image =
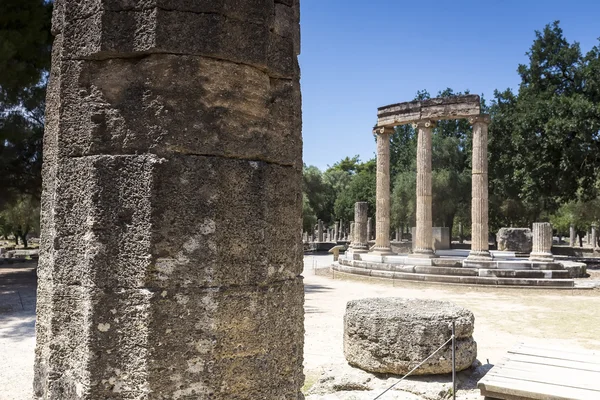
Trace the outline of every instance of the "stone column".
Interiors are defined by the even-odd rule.
[[[416,219],[416,229],[415,240],[413,248],[414,256],[430,258],[435,257],[433,249],[432,222],[432,130],[435,126],[435,121],[420,121],[414,125],[418,132],[417,155],[417,179]]]
[[[356,202],[355,205],[354,239],[352,248],[355,253],[364,253],[368,252],[368,241],[367,237],[368,217],[368,202]]]
[[[553,233],[551,223],[533,223],[533,232],[532,251],[529,259],[533,261],[552,262],[554,259],[551,251],[553,239]]]
[[[460,221],[458,226],[459,236],[459,243],[462,244],[463,244],[464,238],[463,240],[464,236],[463,231],[463,227],[461,222]]]
[[[318,220],[317,233],[317,238],[318,242],[322,242],[324,241],[324,237],[323,224],[322,220]]]
[[[367,220],[367,241],[370,241],[372,237],[372,219],[370,216]]]
[[[350,246],[352,246],[353,245],[355,240],[354,233],[355,224],[354,222],[350,222],[350,231],[349,236]]]
[[[377,136],[377,160],[376,205],[376,242],[372,252],[382,255],[392,254],[390,243],[390,137],[394,132],[393,127],[387,127],[383,128],[377,128],[373,131]]]
[[[334,223],[334,232],[333,236],[335,242],[336,241],[338,240],[338,223],[336,220]]]
[[[67,400],[128,399],[301,399],[303,380],[303,252],[298,230],[302,222],[302,151],[299,70],[296,57],[299,46],[299,2],[220,1],[170,2],[166,7],[150,1],[137,8],[124,0],[55,1],[53,20],[54,43],[46,106],[40,255],[38,274],[34,398]]]
[[[595,224],[593,224],[591,228],[591,240],[592,248],[595,249],[598,247],[597,244],[597,228]]]
[[[572,224],[570,227],[570,239],[569,244],[570,242],[570,247],[576,247],[576,241],[577,237],[575,228]]]
[[[482,114],[482,115],[469,119],[473,126],[472,175],[472,211],[471,250],[468,258],[486,260],[491,259],[489,251],[488,201],[488,125],[490,121],[489,115]]]

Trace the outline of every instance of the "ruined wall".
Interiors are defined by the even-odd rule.
[[[35,397],[39,399],[159,399],[197,398],[226,399],[301,399],[303,327],[302,245],[297,233],[301,224],[301,118],[299,76],[299,0],[228,0],[220,1],[130,0],[56,0],[53,21],[55,40],[47,102],[43,176],[42,229],[36,333]]]

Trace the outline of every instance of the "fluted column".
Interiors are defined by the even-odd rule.
[[[570,227],[570,239],[569,244],[570,242],[570,247],[575,247],[576,245],[576,237],[577,237],[575,228],[572,224]]]
[[[390,146],[390,135],[395,131],[390,126],[383,128],[376,128],[374,132],[377,136],[377,175],[376,198],[376,244],[372,251],[381,254],[392,254],[390,243]]]
[[[472,229],[471,250],[469,255],[469,259],[490,259],[489,246],[488,203],[488,157],[487,153],[488,143],[488,125],[490,121],[489,115],[483,114],[479,116],[471,118],[470,121],[473,125],[472,176]]]
[[[372,218],[369,217],[367,220],[367,241],[371,240],[372,234]]]
[[[353,230],[353,236],[352,249],[354,253],[366,253],[368,249],[367,232],[368,204],[367,202],[355,202],[355,218]]]
[[[550,223],[533,223],[533,244],[532,251],[530,255],[530,261],[537,261],[552,262],[554,259],[551,251],[553,238],[552,231],[552,227]]]
[[[413,124],[418,131],[417,158],[417,174],[416,195],[417,199],[416,208],[416,231],[414,247],[414,255],[421,257],[435,257],[434,251],[432,247],[433,243],[432,230],[432,131],[436,124],[435,121],[424,120]]]

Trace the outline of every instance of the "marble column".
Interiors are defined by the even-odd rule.
[[[570,247],[575,247],[576,245],[576,239],[577,237],[575,227],[571,225],[570,228],[570,239],[569,244],[570,242]]]
[[[533,234],[532,251],[529,259],[532,261],[552,262],[554,259],[551,251],[553,238],[552,231],[552,227],[550,223],[533,223]]]
[[[473,126],[472,167],[472,230],[471,249],[468,259],[491,259],[489,251],[488,201],[488,157],[487,153],[488,143],[488,127],[490,120],[489,115],[482,114],[482,115],[469,119]]]
[[[597,248],[597,229],[596,225],[592,225],[591,230],[591,244],[593,249]]]
[[[350,231],[349,236],[350,246],[352,246],[355,240],[354,237],[354,228],[355,224],[354,222],[350,222]]]
[[[338,221],[334,222],[334,230],[333,239],[336,243],[338,239],[338,238]]]
[[[372,218],[369,217],[367,220],[367,241],[371,240],[372,236]]]
[[[372,252],[382,255],[392,254],[390,243],[390,137],[394,130],[391,126],[383,128],[376,128],[374,132],[377,136],[377,167],[376,200],[376,242]]]
[[[417,156],[417,182],[416,195],[417,199],[416,208],[416,230],[414,248],[414,256],[431,258],[436,256],[433,249],[432,223],[432,131],[435,126],[435,121],[424,120],[413,124],[418,131]]]
[[[368,250],[367,231],[368,217],[367,219],[368,211],[368,202],[355,202],[355,220],[353,230],[353,236],[352,251],[355,253],[366,253]]]
[[[462,244],[463,244],[464,239],[463,238],[463,227],[461,222],[460,221],[458,226],[459,234],[459,243]]]

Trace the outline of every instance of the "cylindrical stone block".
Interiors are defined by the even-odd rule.
[[[367,229],[368,219],[368,202],[355,202],[355,210],[354,235],[353,239],[352,248],[355,253],[366,252],[368,251]]]
[[[421,121],[413,125],[418,130],[417,153],[417,173],[416,196],[416,235],[413,249],[414,255],[424,257],[434,257],[432,227],[432,153],[432,131],[435,126],[435,121]]]
[[[302,219],[302,155],[300,90],[297,57],[299,46],[299,2],[216,1],[170,2],[167,8],[150,2],[138,7],[127,1],[55,1],[53,24],[55,38],[47,97],[41,224],[42,236],[38,274],[34,399],[88,400],[107,399],[300,399],[303,382],[303,322],[302,245],[298,232]]]
[[[380,254],[392,254],[390,243],[390,135],[394,132],[393,128],[380,128],[375,131],[377,138],[377,153],[376,212],[376,242],[372,252]]]
[[[532,251],[530,255],[530,260],[535,261],[552,262],[554,258],[551,251],[553,240],[553,233],[551,223],[533,223],[533,232]]]
[[[472,231],[471,250],[469,254],[469,258],[486,259],[490,259],[489,246],[488,203],[488,126],[490,119],[488,115],[481,115],[470,120],[473,125],[472,175]]]

